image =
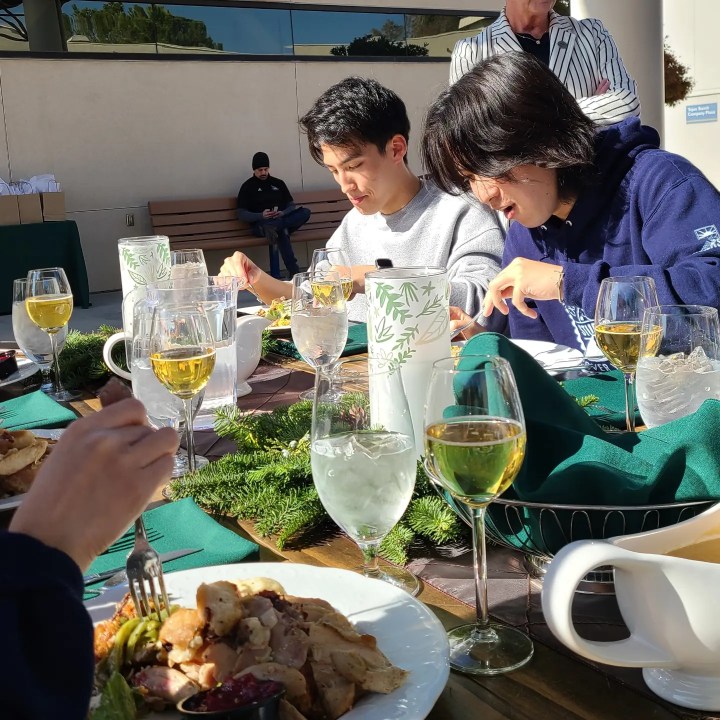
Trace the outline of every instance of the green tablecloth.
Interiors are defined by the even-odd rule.
[[[0,314],[9,314],[12,310],[12,280],[26,276],[29,270],[36,268],[59,267],[64,268],[73,291],[75,304],[85,308],[89,307],[89,288],[86,268],[77,226],[73,220],[41,223],[0,226],[0,256],[3,260],[0,264]]]

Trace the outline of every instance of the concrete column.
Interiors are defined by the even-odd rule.
[[[66,46],[63,34],[59,7],[56,0],[24,0],[25,23],[29,38],[29,50],[37,52],[62,52],[66,50]]]
[[[644,124],[650,125],[657,129],[662,139],[664,124],[664,88],[663,21],[662,0],[571,0],[571,15],[579,19],[594,17],[602,21],[615,40],[627,69],[636,81],[641,104],[641,118]]]

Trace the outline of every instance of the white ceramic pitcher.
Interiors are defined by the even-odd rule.
[[[548,625],[557,638],[576,653],[593,661],[617,666],[642,668],[644,680],[652,691],[664,699],[685,707],[710,711],[720,711],[720,627],[717,596],[720,585],[720,563],[699,561],[670,556],[665,553],[720,537],[720,503],[694,518],[659,530],[616,538],[608,541],[582,541],[569,544],[556,555],[544,580],[542,607]],[[573,597],[579,582],[588,572],[601,565],[614,565],[616,596],[623,618],[631,633],[629,638],[614,642],[596,642],[581,638],[574,628],[571,613]]]

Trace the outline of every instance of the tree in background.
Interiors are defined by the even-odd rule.
[[[688,67],[686,66],[677,59],[669,46],[665,42],[664,49],[664,64],[665,104],[672,107],[686,98],[691,91],[694,85],[694,81],[690,76]]]
[[[386,38],[389,40],[397,42],[405,40],[405,31],[403,26],[389,19],[379,29],[373,28],[370,34],[373,36],[381,36]]]
[[[136,5],[131,6],[126,10],[122,2],[107,2],[100,9],[72,7],[72,15],[63,12],[63,21],[66,37],[76,34],[85,36],[92,42],[118,44],[163,43],[188,47],[200,47],[223,50],[222,43],[215,43],[209,35],[204,22],[174,15],[161,5],[151,5],[146,8]]]
[[[331,55],[340,57],[353,56],[373,56],[377,57],[392,56],[428,56],[427,47],[414,44],[390,40],[385,37],[368,34],[367,35],[355,38],[347,46],[343,45],[333,47],[330,51]]]

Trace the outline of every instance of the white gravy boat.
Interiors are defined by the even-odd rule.
[[[542,608],[548,625],[557,638],[576,653],[593,661],[617,666],[642,668],[644,680],[651,690],[664,699],[688,708],[712,711],[720,711],[720,619],[718,612],[720,581],[720,562],[706,562],[669,556],[665,553],[720,537],[720,503],[701,514],[684,522],[658,530],[601,541],[582,541],[569,544],[556,555],[544,580],[542,595]],[[623,618],[631,633],[629,638],[614,642],[597,642],[583,639],[576,633],[571,616],[573,596],[580,581],[590,570],[602,565],[614,565],[616,596]]]

